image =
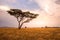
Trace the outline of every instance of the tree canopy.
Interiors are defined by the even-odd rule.
[[[29,11],[25,12],[21,12],[23,11],[19,9],[9,9],[11,10],[7,11],[9,14],[17,18],[17,20],[19,24],[18,28],[19,26],[19,30],[20,29],[24,23],[30,22],[30,21],[38,16],[38,14],[30,13]]]

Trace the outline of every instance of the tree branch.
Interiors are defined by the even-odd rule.
[[[30,22],[29,21],[33,19],[31,18],[29,19],[28,19],[22,23]]]

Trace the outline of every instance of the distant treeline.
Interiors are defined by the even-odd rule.
[[[40,28],[60,28],[60,27],[52,27],[47,26],[43,27]]]

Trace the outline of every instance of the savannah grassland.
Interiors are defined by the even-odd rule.
[[[0,28],[0,40],[60,40],[60,28],[24,28],[20,29],[14,28]]]

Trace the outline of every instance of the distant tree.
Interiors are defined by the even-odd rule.
[[[20,29],[24,23],[30,22],[30,21],[38,16],[38,14],[34,14],[27,11],[28,12],[22,12],[21,10],[17,9],[9,9],[11,10],[7,11],[9,14],[17,18],[18,24],[18,28]]]
[[[48,26],[45,26],[45,28],[48,28]]]
[[[26,25],[25,28],[27,28]]]

